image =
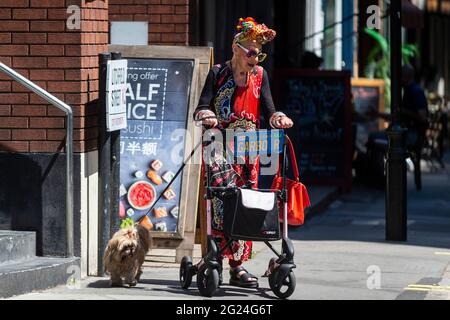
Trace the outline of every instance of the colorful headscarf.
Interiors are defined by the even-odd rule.
[[[236,28],[238,33],[235,36],[233,41],[238,42],[249,40],[254,40],[263,45],[271,41],[275,38],[276,34],[274,30],[270,29],[264,24],[258,24],[253,17],[248,17],[244,19],[240,17],[239,22]]]

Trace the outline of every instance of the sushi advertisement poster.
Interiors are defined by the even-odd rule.
[[[121,130],[120,143],[120,218],[130,217],[136,222],[146,214],[151,222],[151,231],[170,232],[177,232],[180,210],[180,204],[183,174],[180,174],[167,191],[155,205],[153,210],[149,210],[181,166],[184,149],[183,137],[173,135],[176,129],[186,129],[189,104],[189,96],[194,66],[194,60],[154,59],[128,59],[127,89],[126,93],[127,115],[127,127]],[[173,157],[175,151],[178,156]]]

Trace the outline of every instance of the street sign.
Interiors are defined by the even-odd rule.
[[[127,127],[126,102],[127,78],[127,70],[128,60],[108,60],[107,72],[106,95],[106,103],[107,107],[106,114],[107,128],[108,132],[122,129]]]

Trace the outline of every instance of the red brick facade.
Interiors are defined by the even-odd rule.
[[[107,51],[109,28],[109,21],[149,21],[149,44],[180,45],[188,45],[189,37],[189,0],[0,0],[0,61],[22,74],[72,107],[74,111],[74,150],[79,153],[97,149],[98,131],[98,111],[95,101],[98,97],[98,54]],[[55,107],[48,104],[42,99],[0,72],[0,151],[13,152],[60,152],[64,150],[65,140],[65,124],[64,113]],[[75,30],[69,29],[66,24],[67,20],[73,13],[66,9],[72,5],[77,5],[81,10],[81,29]]]
[[[189,0],[109,0],[109,15],[110,21],[147,21],[149,24],[149,44],[153,45],[157,44],[164,45],[189,45]]]
[[[98,53],[107,51],[108,35],[108,0],[0,0],[0,60],[71,106],[74,111],[74,150],[79,153],[97,148],[97,106],[87,104],[98,98]],[[0,150],[12,152],[55,152],[64,150],[65,124],[64,113],[55,107],[47,104],[44,100],[4,75],[0,73]],[[72,13],[66,13],[69,5],[77,5],[81,10],[81,30],[67,29],[66,22]]]

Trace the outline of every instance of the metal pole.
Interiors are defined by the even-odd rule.
[[[287,213],[288,209],[287,205],[288,197],[286,186],[286,180],[287,158],[287,135],[283,132],[284,137],[283,141],[283,162],[282,166],[283,186],[282,190],[283,208],[283,238],[284,240],[288,239],[288,222]]]
[[[110,192],[110,214],[111,212],[110,221],[110,229],[111,235],[118,231],[120,227],[119,209],[120,193],[119,189],[120,183],[120,130],[116,130],[111,132],[110,131],[111,145],[111,157]],[[117,52],[111,52],[111,60],[119,60],[122,58],[121,53]]]
[[[74,209],[73,190],[73,115],[71,109],[66,116],[66,236],[67,240],[66,245],[66,254],[69,258],[74,256],[74,218],[73,213]]]
[[[111,53],[101,53],[99,56],[99,97],[98,101],[99,105],[99,176],[99,185],[98,189],[99,195],[99,208],[98,231],[99,240],[98,253],[98,275],[104,275],[103,255],[111,235],[110,232],[111,228],[110,224],[110,176],[111,142],[110,135],[107,131],[106,126],[106,95],[107,63],[111,58]]]
[[[407,237],[407,210],[406,177],[406,149],[405,142],[406,130],[402,128],[399,120],[399,113],[401,109],[402,58],[401,53],[401,0],[392,0],[390,7],[390,31],[391,57],[391,106],[392,122],[390,127],[387,132],[389,141],[389,146],[387,156],[387,165],[386,172],[387,176],[386,203],[386,240],[401,241],[406,241]]]
[[[1,71],[29,89],[54,106],[66,113],[66,239],[67,237],[66,246],[66,254],[69,258],[74,256],[73,216],[73,113],[72,108],[57,98],[41,88],[9,67],[0,62],[0,71]]]

